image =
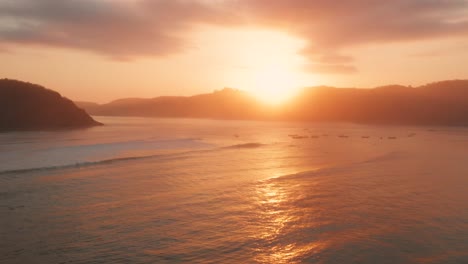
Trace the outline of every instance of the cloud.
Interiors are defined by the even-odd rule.
[[[129,59],[145,56],[161,56],[181,52],[190,45],[190,40],[186,37],[195,25],[202,24],[234,26],[246,26],[253,25],[286,31],[306,40],[308,45],[301,53],[311,60],[312,69],[333,72],[354,72],[353,58],[346,55],[346,50],[352,46],[441,38],[468,36],[468,2],[463,0],[398,0],[386,1],[364,0],[333,1],[325,0],[298,0],[294,1],[274,0],[69,0],[1,0],[0,5],[0,46],[15,45],[44,45],[85,50],[119,59]]]
[[[351,64],[354,62],[354,58],[350,56],[345,55],[341,55],[337,53],[332,53],[324,52],[324,54],[319,53],[322,51],[315,51],[313,54],[309,52],[301,52],[308,57],[311,62],[305,65],[304,70],[308,72],[323,74],[351,74],[359,72],[356,67]]]
[[[222,23],[230,19],[226,16],[220,18],[221,13],[216,6],[204,4],[198,1],[177,1],[152,0],[136,1],[86,0],[4,0],[0,5],[0,41],[4,44],[35,44],[87,50],[115,58],[130,58],[149,55],[162,56],[182,51],[187,45],[187,40],[182,35],[187,32],[197,23]]]
[[[312,63],[305,66],[305,70],[311,72],[322,74],[350,74],[358,72],[357,68],[355,66],[344,64],[334,64],[316,63]]]
[[[455,42],[454,44],[447,46],[435,48],[424,49],[417,52],[414,52],[407,55],[411,58],[415,58],[419,59],[424,58],[430,58],[448,56],[458,56],[459,53],[463,53],[468,51],[468,42],[466,41],[464,42]]]
[[[248,9],[252,17],[256,17],[256,23],[282,29],[307,40],[309,45],[301,52],[314,63],[306,67],[312,71],[336,73],[349,73],[356,72],[356,68],[352,64],[352,57],[341,54],[351,47],[362,45],[408,41],[415,41],[429,39],[468,36],[468,2],[459,0],[440,1],[436,0],[394,0],[390,1],[358,0],[337,1],[319,0],[314,1],[304,0],[289,1],[275,0],[250,0]]]

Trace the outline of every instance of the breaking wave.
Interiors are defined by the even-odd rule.
[[[249,149],[258,148],[265,145],[265,144],[253,142],[252,143],[238,144],[224,147],[209,149],[197,150],[193,150],[174,153],[168,154],[158,154],[138,156],[119,157],[100,160],[94,161],[88,161],[78,162],[60,165],[38,167],[19,169],[13,169],[0,171],[0,175],[9,174],[27,173],[45,171],[49,171],[65,169],[76,168],[82,168],[94,166],[113,164],[113,163],[129,161],[149,159],[158,158],[171,158],[180,157],[184,155],[198,153],[214,151],[219,151],[227,149]]]

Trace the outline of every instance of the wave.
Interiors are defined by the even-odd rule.
[[[249,149],[254,148],[258,148],[266,145],[261,143],[256,142],[252,142],[250,143],[237,144],[233,145],[224,147],[221,149],[232,149],[245,148]]]
[[[19,169],[0,171],[0,175],[4,174],[17,173],[25,173],[41,171],[47,171],[64,169],[73,168],[79,168],[92,166],[110,164],[110,163],[126,161],[144,159],[158,157],[163,155],[150,155],[148,156],[140,156],[128,157],[114,158],[96,161],[78,162],[73,164],[69,164],[53,166],[37,167],[33,168]]]
[[[78,162],[70,164],[29,168],[21,169],[16,169],[0,171],[0,175],[11,174],[18,174],[35,172],[46,171],[61,170],[63,169],[80,168],[110,164],[120,162],[157,158],[161,158],[178,157],[189,154],[197,153],[214,151],[227,149],[242,148],[246,149],[257,148],[265,145],[265,144],[253,142],[253,143],[238,144],[225,147],[216,148],[212,149],[196,150],[186,151],[176,153],[164,154],[157,154],[138,156],[119,157],[115,158],[106,159],[95,161],[90,161]]]
[[[391,152],[390,152],[379,155],[360,162],[359,163],[363,164],[370,163],[379,162],[390,161],[399,158],[403,157],[403,152],[395,151]]]
[[[121,162],[136,160],[140,160],[156,158],[160,158],[179,157],[187,154],[201,152],[206,152],[211,150],[194,150],[192,151],[188,151],[176,153],[166,154],[159,154],[140,156],[133,156],[113,158],[95,161],[91,161],[79,162],[71,164],[52,166],[36,167],[32,168],[18,169],[0,171],[0,175],[9,174],[28,173],[32,172],[45,171],[49,171],[66,169],[75,168],[82,168],[94,166],[105,165],[114,163]]]
[[[276,181],[287,180],[297,178],[305,178],[317,176],[329,176],[344,172],[349,172],[350,169],[357,168],[360,166],[365,165],[370,163],[392,161],[395,159],[402,158],[404,153],[400,152],[389,152],[383,154],[368,158],[363,160],[338,164],[330,165],[313,169],[302,171],[295,173],[282,175],[266,179],[260,181]]]

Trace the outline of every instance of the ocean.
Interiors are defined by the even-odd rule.
[[[0,263],[285,263],[468,263],[468,128],[434,127],[374,126],[342,123],[315,124],[275,122],[132,118],[128,117],[95,117],[106,126],[71,131],[15,132],[0,134]]]

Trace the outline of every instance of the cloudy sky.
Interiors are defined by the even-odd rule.
[[[39,83],[60,92],[71,99],[103,102],[122,97],[152,97],[160,95],[189,95],[229,87],[245,90],[267,100],[290,96],[300,87],[324,84],[348,87],[369,87],[393,83],[416,85],[439,80],[468,79],[468,0],[394,0],[390,1],[362,0],[335,1],[325,0],[119,0],[0,0],[0,77],[14,78]]]

